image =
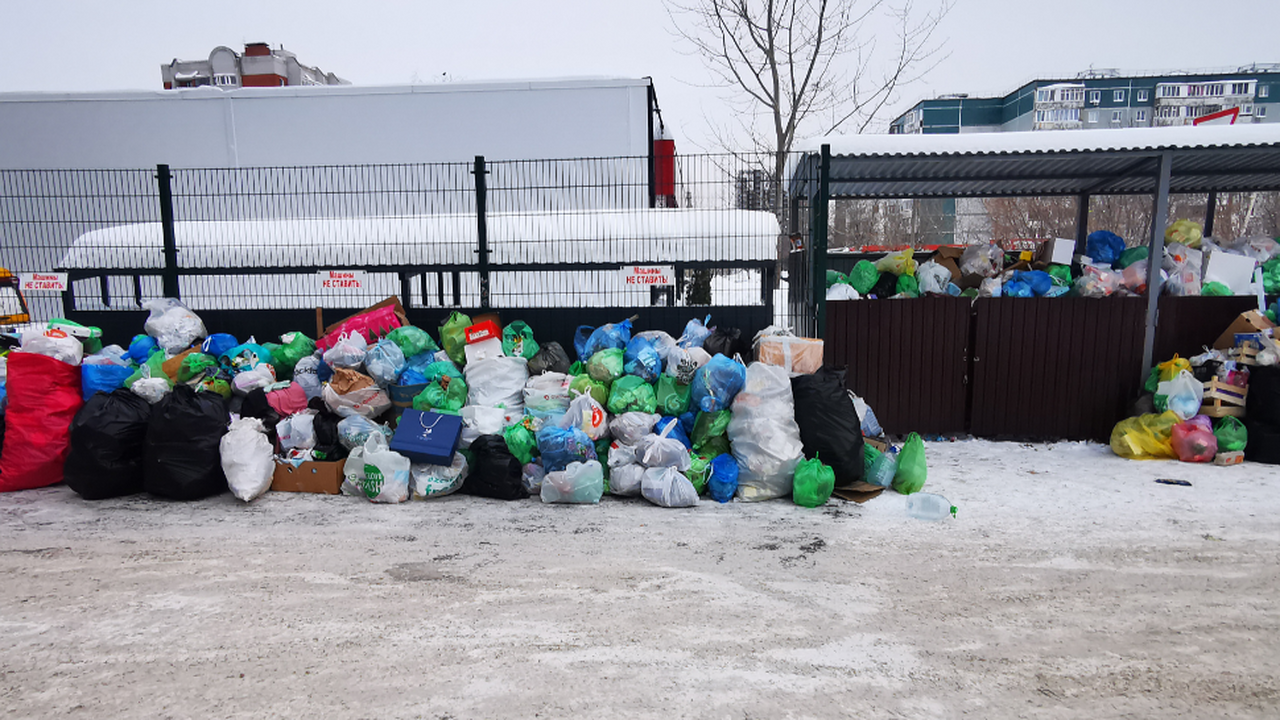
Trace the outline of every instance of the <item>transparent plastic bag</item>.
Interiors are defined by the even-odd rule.
[[[286,451],[294,449],[313,449],[316,444],[316,437],[314,429],[314,421],[318,411],[308,410],[287,417],[279,421],[276,426],[277,437],[282,449]]]
[[[604,350],[611,349],[625,350],[631,338],[631,320],[625,320],[619,323],[607,324],[595,329],[588,338],[584,346],[585,357],[589,358]]]
[[[22,331],[21,348],[23,352],[43,355],[54,358],[70,365],[80,365],[83,358],[84,348],[81,342],[60,329],[46,329],[35,326],[30,326]]]
[[[1199,414],[1203,398],[1204,386],[1190,371],[1183,370],[1172,380],[1159,383],[1155,395],[1167,397],[1167,410],[1174,412],[1181,419],[1185,421]]]
[[[236,374],[232,381],[232,388],[236,395],[246,395],[256,389],[264,389],[276,382],[275,370],[270,364],[262,363],[255,367]]]
[[[376,433],[382,434],[388,441],[393,436],[390,429],[361,415],[353,415],[344,418],[338,422],[337,427],[340,445],[351,450],[364,445],[370,435]]]
[[[642,489],[642,484],[646,469],[637,463],[633,463],[611,468],[609,480],[609,493],[615,495],[625,497],[635,497],[641,495]]]
[[[952,280],[951,271],[931,259],[929,260],[918,267],[916,277],[919,283],[919,292],[924,293],[944,294],[948,285]]]
[[[177,354],[189,348],[195,341],[205,337],[207,333],[201,319],[179,300],[171,298],[160,298],[143,303],[143,308],[151,312],[144,324],[145,332],[156,339],[158,345],[170,354]]]
[[[545,478],[545,471],[541,464],[537,463],[528,463],[522,467],[521,483],[526,492],[530,495],[539,495],[542,483]]]
[[[547,472],[540,487],[540,498],[543,503],[586,504],[595,504],[599,502],[604,492],[604,483],[603,468],[597,460],[591,460],[584,462],[572,462],[563,472]]]
[[[352,332],[341,336],[331,348],[323,353],[323,359],[326,364],[335,368],[359,369],[363,364],[367,353],[368,345],[364,337],[360,333]]]
[[[639,440],[652,432],[654,426],[662,416],[658,415],[640,412],[628,412],[616,416],[610,424],[609,429],[613,438],[621,443],[634,446]]]
[[[451,465],[445,466],[422,463],[411,463],[410,468],[411,488],[412,496],[416,499],[426,499],[445,496],[454,493],[461,487],[467,476],[469,468],[466,458],[462,453],[455,453]]]
[[[691,319],[686,325],[683,333],[677,342],[677,346],[686,349],[701,348],[705,340],[711,334],[711,330],[706,326],[710,319],[710,314],[703,320]]]
[[[384,339],[377,342],[373,347],[368,349],[364,359],[365,371],[381,387],[387,387],[395,384],[399,376],[406,366],[406,360],[402,350],[396,343],[388,339]]]
[[[913,276],[917,268],[917,264],[913,257],[914,249],[908,248],[887,255],[875,262],[875,268],[881,272],[888,272],[898,276]]]
[[[1121,286],[1121,274],[1092,265],[1084,265],[1081,277],[1076,280],[1075,287],[1075,293],[1082,297],[1106,297],[1116,292]]]
[[[691,463],[691,456],[688,448],[683,442],[670,436],[674,428],[678,427],[678,423],[672,422],[666,425],[661,434],[650,434],[643,437],[635,444],[634,452],[637,460],[647,468],[671,467],[681,472],[688,470]]]
[[[795,468],[804,456],[799,427],[795,420],[795,410],[790,379],[784,368],[753,362],[746,370],[746,381],[741,392],[737,394],[732,406],[733,414],[727,433],[732,446],[732,452],[739,465],[738,498],[747,501],[763,500],[786,496],[791,492]]]
[[[696,506],[699,501],[698,494],[692,483],[674,467],[657,467],[647,469],[642,477],[641,492],[645,499],[658,506],[671,508]]]
[[[691,385],[691,405],[703,412],[713,412],[728,408],[746,380],[746,370],[741,364],[722,355],[717,355],[695,373]]]
[[[257,418],[239,418],[231,422],[229,430],[219,441],[220,461],[229,489],[234,496],[245,502],[249,502],[263,494],[270,488],[275,468],[272,446],[267,436],[261,420]]]
[[[575,427],[582,431],[593,441],[604,437],[608,430],[608,416],[602,404],[598,403],[590,394],[583,394],[575,397],[570,403],[568,409],[558,424],[561,427]]]
[[[976,245],[967,247],[962,254],[959,266],[962,274],[979,276],[985,278],[993,278],[999,274],[1003,268],[1004,252],[999,246],[992,244],[990,245]]]
[[[981,281],[978,291],[978,296],[984,298],[997,298],[1002,296],[1003,288],[1001,281],[997,278],[988,278]]]

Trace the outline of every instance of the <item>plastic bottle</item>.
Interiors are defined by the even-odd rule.
[[[915,493],[907,497],[907,513],[912,517],[923,520],[937,521],[956,516],[957,508],[951,504],[946,498],[940,495],[931,493]]]

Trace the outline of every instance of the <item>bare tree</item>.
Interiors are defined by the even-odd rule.
[[[939,49],[933,35],[953,0],[939,0],[932,11],[918,12],[914,0],[895,3],[888,0],[694,0],[687,6],[668,0],[668,9],[677,32],[702,57],[715,76],[717,85],[730,90],[729,100],[750,143],[773,162],[765,169],[776,182],[775,208],[780,210],[787,157],[798,137],[838,132],[860,133],[867,129],[903,86],[915,80],[937,60]],[[740,146],[721,135],[720,142],[732,151]]]

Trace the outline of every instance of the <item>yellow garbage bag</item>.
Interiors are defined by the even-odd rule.
[[[1199,248],[1202,240],[1202,226],[1198,223],[1185,219],[1180,219],[1167,226],[1165,233],[1165,241],[1171,243],[1180,243],[1192,248]]]
[[[1180,358],[1176,353],[1171,360],[1158,364],[1160,382],[1166,382],[1174,379],[1184,370],[1191,371],[1191,365],[1189,360]]]
[[[914,249],[908,248],[901,251],[889,254],[879,260],[875,264],[876,269],[882,272],[889,272],[898,276],[906,275],[914,276],[918,264],[913,258]]]
[[[1160,414],[1149,414],[1128,418],[1119,422],[1113,430],[1110,441],[1111,448],[1116,455],[1129,459],[1177,459],[1177,455],[1171,444],[1172,428],[1182,421],[1174,412],[1168,411]]]

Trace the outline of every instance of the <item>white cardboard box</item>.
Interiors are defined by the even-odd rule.
[[[1216,282],[1223,283],[1232,290],[1233,294],[1247,294],[1251,283],[1256,260],[1250,257],[1235,255],[1220,251],[1209,254],[1205,267],[1203,283]]]
[[[1053,264],[1071,265],[1075,252],[1075,239],[1054,238],[1046,240],[1042,243],[1038,259]]]

